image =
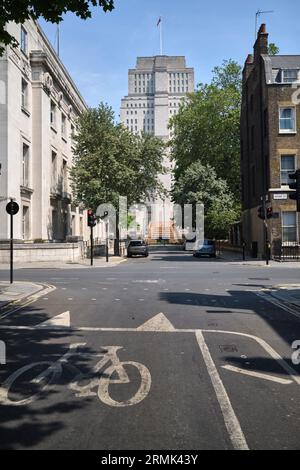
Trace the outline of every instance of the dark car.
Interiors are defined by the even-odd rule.
[[[205,239],[203,243],[199,244],[199,245],[195,250],[194,248],[193,256],[196,257],[207,256],[215,258],[216,256],[216,246],[214,241],[212,240]]]
[[[127,250],[127,257],[130,258],[130,257],[139,255],[140,256],[148,257],[149,254],[147,245],[146,245],[145,241],[141,240],[131,240],[128,245]]]

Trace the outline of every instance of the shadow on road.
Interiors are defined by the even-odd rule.
[[[33,381],[41,374],[45,372],[49,367],[69,351],[69,345],[73,343],[84,343],[84,340],[78,332],[61,330],[36,330],[32,331],[0,330],[0,339],[6,343],[7,365],[0,365],[0,448],[8,450],[41,446],[44,441],[51,442],[51,437],[68,426],[68,416],[89,406],[92,398],[77,399],[73,390],[68,390],[67,386],[74,377],[74,372],[63,365],[62,374],[49,374],[40,382]],[[90,356],[97,352],[85,346],[84,353],[70,359],[70,363],[87,376],[93,376],[92,365]],[[30,403],[20,404],[2,404],[8,387],[4,384],[12,374],[23,367],[34,363],[42,363],[24,372],[14,380],[9,389],[8,399],[15,402],[25,400],[37,394],[38,398]],[[48,380],[50,386],[43,390]]]

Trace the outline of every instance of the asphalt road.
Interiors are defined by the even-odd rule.
[[[300,277],[300,269],[256,267],[215,260],[195,259],[184,253],[156,253],[145,259],[132,259],[113,268],[41,270],[16,270],[16,280],[43,281],[56,287],[53,291],[27,307],[0,319],[0,339],[7,344],[7,365],[0,365],[0,449],[175,449],[299,449],[300,413],[299,403],[300,383],[300,368],[291,362],[291,344],[300,338],[300,318],[269,302],[267,296],[258,295],[263,289],[282,283],[295,283]],[[0,270],[0,280],[8,275]]]

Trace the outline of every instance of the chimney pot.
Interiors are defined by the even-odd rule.
[[[252,64],[253,62],[253,56],[252,54],[248,54],[246,61],[246,64]]]
[[[261,34],[265,34],[266,32],[266,24],[262,23],[264,24],[261,24],[258,34],[260,35]]]

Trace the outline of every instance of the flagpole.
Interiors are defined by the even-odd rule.
[[[163,53],[163,43],[162,28],[162,19],[160,22],[160,54],[162,57]]]

